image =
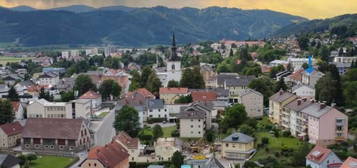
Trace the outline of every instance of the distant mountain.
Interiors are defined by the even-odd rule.
[[[77,13],[90,12],[95,10],[97,9],[89,6],[83,5],[71,5],[73,6],[69,6],[56,8],[48,9],[50,10],[61,11],[65,11]]]
[[[294,23],[290,25],[284,27],[274,33],[274,36],[284,36],[296,34],[307,33],[321,32],[328,31],[335,27],[340,26],[346,26],[349,32],[350,31],[355,31],[357,34],[357,14],[346,14],[348,15],[343,15],[332,18],[326,19],[321,20],[321,19],[314,20],[297,23]]]
[[[28,46],[71,44],[110,44],[126,46],[143,46],[161,44],[169,44],[171,33],[176,32],[178,43],[186,43],[210,40],[230,39],[234,40],[261,39],[269,36],[279,29],[292,23],[306,21],[305,18],[267,10],[244,10],[233,8],[226,8],[214,7],[203,9],[188,8],[176,9],[172,9],[164,7],[144,8],[130,8],[114,7],[121,10],[96,9],[92,11],[88,8],[88,12],[82,12],[78,13],[78,11],[85,11],[83,7],[78,7],[82,9],[75,12],[67,12],[71,10],[40,10],[29,12],[21,12],[5,9],[0,9],[0,42],[15,42],[21,45]]]
[[[37,9],[27,6],[19,6],[11,8],[10,7],[11,10],[16,11],[25,12],[34,11]]]
[[[106,7],[99,8],[96,10],[107,11],[115,11],[119,10],[120,11],[129,12],[137,8],[128,7],[124,6],[110,6]]]

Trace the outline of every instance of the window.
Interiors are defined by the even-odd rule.
[[[191,125],[191,128],[193,128],[193,125]]]

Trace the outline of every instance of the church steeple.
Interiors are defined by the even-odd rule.
[[[173,31],[172,40],[171,55],[169,59],[169,61],[179,61],[179,57],[177,55],[177,50],[176,43],[175,34]]]

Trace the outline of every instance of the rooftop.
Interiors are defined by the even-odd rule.
[[[237,143],[249,143],[254,141],[254,138],[245,134],[241,133],[234,133],[230,135],[222,140],[222,142]]]
[[[187,94],[188,92],[188,88],[160,88],[160,95],[163,94]]]
[[[295,94],[281,90],[280,91],[271,96],[269,99],[270,100],[278,102],[282,102],[292,97],[298,97]]]
[[[101,97],[101,95],[91,90],[89,91],[88,91],[81,96],[80,95],[80,99],[96,99]]]
[[[306,157],[306,159],[316,163],[320,163],[324,161],[332,151],[330,149],[320,146],[318,146],[318,145],[314,147]]]
[[[0,124],[0,129],[2,129],[6,135],[10,136],[14,135],[19,134],[22,132],[23,128],[19,122],[14,122],[12,123],[8,123],[1,125]]]

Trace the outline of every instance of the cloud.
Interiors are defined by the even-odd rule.
[[[288,13],[295,15],[304,16],[310,18],[326,18],[348,13],[357,13],[357,9],[356,0],[343,0],[343,2],[335,0],[0,0],[0,6],[11,7],[21,5],[26,5],[38,8],[49,8],[60,7],[69,5],[82,4],[97,7],[116,5],[122,5],[134,7],[149,7],[161,5],[173,8],[190,7],[203,8],[211,6],[233,7],[245,9],[268,9]]]

